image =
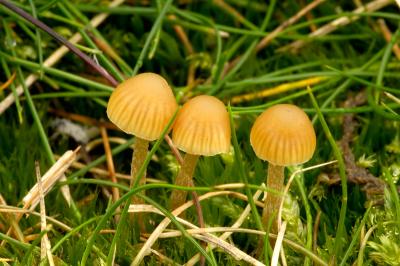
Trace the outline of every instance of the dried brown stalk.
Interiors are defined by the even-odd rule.
[[[110,178],[113,183],[117,184],[118,182],[116,178],[116,176],[114,164],[112,156],[112,154],[108,137],[107,131],[104,127],[100,127],[100,132],[103,139],[105,153],[106,155],[107,166]],[[115,202],[120,198],[120,194],[118,189],[117,187],[113,187],[111,188],[112,192],[112,196],[113,202]],[[119,215],[115,215],[115,220],[116,224],[118,223],[119,219]],[[116,210],[118,214],[120,210],[120,207],[119,206]]]
[[[15,79],[16,75],[16,72],[14,71],[8,80],[4,83],[0,85],[0,92],[1,92],[12,84]]]
[[[317,245],[318,247],[317,241],[319,229],[320,219],[321,215],[321,211],[319,209],[318,211],[315,220],[313,228],[313,252],[316,253],[317,253]]]
[[[392,38],[392,34],[390,30],[387,26],[384,19],[378,19],[378,21],[377,21],[380,28],[385,39],[388,43],[390,42]],[[400,48],[398,44],[396,43],[395,43],[392,48],[393,52],[398,60],[400,60]]]
[[[310,11],[306,13],[305,17],[309,22],[313,20],[314,18],[314,17],[311,11]],[[309,27],[312,32],[313,32],[317,30],[317,28],[316,24],[312,22]],[[300,2],[302,6],[305,6],[306,2],[305,0],[301,0]]]

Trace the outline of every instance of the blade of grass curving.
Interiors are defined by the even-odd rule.
[[[90,23],[89,19],[88,19],[79,12],[72,4],[67,1],[62,0],[63,3],[57,3],[57,5],[64,14],[71,19],[76,19],[71,13],[75,14],[76,17],[80,19],[87,25]],[[124,78],[117,68],[113,65],[111,61],[102,53],[98,55],[100,61],[107,71],[108,70],[119,82],[123,82]],[[100,50],[85,31],[81,29],[78,29],[79,32],[88,45],[94,49],[96,49]],[[67,6],[68,8],[70,10],[67,10]]]
[[[40,232],[38,236],[33,242],[29,244],[29,248],[26,251],[24,256],[21,261],[21,265],[27,265],[31,264],[28,262],[33,255],[34,257],[33,252],[35,249],[39,251],[39,253],[40,253],[38,245],[41,241],[43,237],[47,232],[48,234],[48,230],[44,230]]]
[[[21,124],[23,123],[22,108],[14,83],[13,82],[10,86],[11,89],[14,96],[17,110],[19,122]],[[12,42],[11,36],[10,29],[7,24],[7,22],[3,19],[2,18],[4,29],[5,29],[6,37],[7,42]],[[11,75],[11,73],[6,63],[3,58],[0,58],[1,62],[3,68],[7,78],[10,79]]]
[[[36,38],[36,42],[38,53],[39,63],[41,67],[40,66],[39,74],[39,78],[42,79],[43,75],[43,70],[42,72],[43,64],[43,52],[41,38],[41,34],[38,28],[35,29]],[[35,5],[33,1],[34,0],[29,0],[30,5],[33,17],[36,19],[37,19],[37,14]]]
[[[383,83],[383,79],[387,64],[391,56],[393,47],[396,43],[400,33],[400,25],[399,23],[398,28],[394,34],[393,34],[392,38],[386,47],[377,76],[376,81],[376,87],[369,86],[367,90],[368,98],[368,103],[373,107],[377,114],[389,119],[393,119],[400,120],[400,115],[389,113],[384,111],[384,108],[379,105],[380,93],[380,87]]]
[[[172,190],[175,189],[179,190],[190,191],[207,192],[216,191],[216,189],[209,187],[192,187],[180,186],[172,184],[166,183],[154,183],[138,186],[139,191],[143,190],[158,189],[168,189]],[[56,185],[69,184],[69,185],[80,184],[92,184],[102,186],[115,187],[124,191],[130,192],[130,188],[127,186],[107,180],[98,179],[82,178],[76,178],[76,179],[64,181]],[[255,190],[264,189],[259,186],[249,185],[249,189],[250,188]],[[279,192],[268,190],[269,191],[280,194]]]
[[[342,238],[346,237],[345,236],[345,221],[347,209],[348,194],[347,189],[347,181],[345,169],[344,160],[327,124],[324,117],[312,92],[309,86],[307,89],[310,96],[311,101],[316,111],[321,124],[324,131],[325,135],[329,142],[333,151],[335,157],[338,162],[340,179],[341,179],[342,192],[342,196],[341,198],[342,202],[341,206],[340,213],[333,250],[334,254],[331,254],[331,262],[335,264],[337,260],[340,256],[343,246]]]
[[[12,245],[17,246],[17,247],[22,249],[25,250],[25,251],[29,249],[31,245],[26,243],[21,242],[14,238],[9,236],[6,234],[0,232],[0,239],[3,241],[5,241]]]
[[[116,248],[117,242],[118,244],[123,230],[127,224],[126,225],[128,211],[129,207],[129,204],[125,204],[125,205],[121,213],[120,220],[120,221],[117,226],[115,234],[110,247],[109,252],[107,259],[107,263],[108,265],[112,265],[114,261],[114,255]],[[175,116],[177,112],[176,111],[174,116],[170,121],[168,125],[156,143],[148,154],[143,164],[139,170],[137,176],[134,180],[136,182],[132,185],[132,189],[138,186],[139,182],[140,181],[138,177],[142,176],[147,167],[148,163],[150,162],[151,158],[150,154],[154,154],[155,152],[154,147],[158,147],[163,139],[168,130],[172,124],[174,120]],[[156,146],[157,144],[158,142],[158,146]]]
[[[250,189],[248,186],[248,180],[242,163],[243,161],[241,152],[237,138],[235,130],[232,130],[232,140],[234,148],[235,157],[239,170],[239,175],[241,180],[245,185],[245,192],[248,199],[248,202],[251,208],[253,218],[256,223],[257,227],[260,231],[265,231],[260,217],[256,206]],[[235,129],[233,118],[232,110],[230,104],[228,104],[228,110],[230,118],[230,125],[232,129]],[[268,253],[269,244],[268,237],[267,234],[264,238],[264,242],[268,244],[264,246],[264,250],[265,254],[269,254]],[[265,259],[267,266],[269,263],[269,256],[266,255],[264,259]]]
[[[16,67],[17,71],[17,76],[21,85],[22,85],[27,102],[32,116],[36,126],[46,154],[48,159],[51,164],[55,164],[56,160],[55,159],[48,139],[35,106],[30,94],[29,90],[26,85],[24,76],[20,67]],[[81,215],[73,199],[72,198],[68,199],[66,198],[70,205],[71,209],[74,214],[76,219],[80,222]],[[16,53],[13,50],[12,53]]]
[[[68,18],[58,15],[57,15],[49,11],[46,11],[41,13],[41,16],[44,18],[50,19],[59,22],[61,22],[67,25],[75,27],[79,29],[81,29],[85,27],[84,25],[79,22],[75,21],[77,20],[69,19]]]
[[[99,219],[101,218],[99,217],[94,217],[90,219],[89,219],[81,224],[72,229],[71,231],[66,234],[60,239],[57,242],[52,248],[51,252],[54,253],[66,240],[78,232],[78,231],[92,223],[93,223]]]
[[[40,28],[46,32],[58,41],[67,47],[73,52],[77,55],[85,62],[98,72],[114,86],[116,86],[118,83],[104,68],[99,65],[95,64],[92,59],[78,49],[66,39],[57,33],[49,27],[42,22],[36,19],[26,12],[12,3],[6,0],[0,0],[0,4],[4,5],[6,7],[19,15],[36,26]]]
[[[229,73],[207,92],[207,94],[213,95],[217,93],[225,84],[225,83],[231,79],[253,53],[254,52],[259,40],[259,38],[255,38],[247,49],[245,53],[241,56],[239,61],[238,62],[229,72]],[[264,19],[263,23],[261,24],[260,31],[264,31],[267,27],[271,18],[274,9],[276,4],[276,0],[272,0],[269,6]]]
[[[69,176],[69,179],[73,179],[80,176],[84,175],[86,173],[92,168],[106,161],[106,157],[107,156],[103,155],[92,161],[85,167],[73,173]],[[112,155],[116,155],[121,152],[125,150],[131,146],[134,142],[134,138],[131,138],[125,143],[118,146],[111,150]]]
[[[113,87],[97,82],[87,79],[71,73],[54,68],[50,67],[43,67],[44,72],[55,76],[79,83],[79,84],[84,85],[101,90],[112,92],[113,91]],[[35,63],[12,56],[9,55],[0,51],[0,56],[10,63],[17,64],[25,67],[30,69],[37,70],[40,68],[40,64]]]
[[[54,158],[49,141],[46,134],[38,114],[36,108],[30,95],[29,91],[26,87],[26,86],[23,74],[21,69],[18,65],[17,67],[16,65],[17,77],[20,83],[23,87],[25,96],[34,121],[40,136],[49,163],[53,164],[57,161]],[[6,28],[6,32],[8,39],[10,36],[10,30],[8,25],[4,24],[5,30]],[[11,48],[10,50],[13,57],[16,57],[16,53],[14,48]],[[9,70],[8,64],[4,64],[5,68],[5,69]]]
[[[264,104],[246,107],[232,107],[233,112],[234,114],[257,113],[261,113],[267,108],[276,104],[291,101],[300,97],[308,94],[307,90],[303,90],[301,91],[290,94],[287,96],[280,97],[277,99],[269,101]],[[340,81],[340,77],[336,79],[329,80],[325,83],[319,84],[312,88],[313,93],[314,92],[319,91],[325,89],[327,89],[334,84]]]
[[[311,212],[310,206],[308,200],[306,190],[306,188],[303,181],[304,175],[302,174],[301,176],[296,174],[295,181],[299,190],[306,214],[307,235],[306,246],[307,249],[311,252],[312,252],[312,244],[313,236],[312,238],[313,230],[313,218]],[[308,257],[306,258],[305,259],[304,264],[305,266],[309,266],[311,262],[310,258]]]
[[[136,62],[132,75],[136,75],[140,69],[143,64],[143,61],[157,32],[160,28],[162,26],[162,22],[164,18],[172,3],[172,0],[167,0],[164,5],[157,17],[150,31],[143,47]]]
[[[39,14],[46,11],[54,6],[59,0],[48,0],[50,1],[46,1],[39,9],[38,7],[38,12]]]
[[[375,111],[372,107],[368,105],[369,106],[363,106],[351,108],[328,108],[320,109],[321,113],[333,115],[351,113],[362,113],[375,112]],[[249,114],[259,114],[266,110],[264,109],[254,109],[249,107],[246,111],[246,109],[237,111],[233,111],[233,114],[242,114],[240,115]],[[313,108],[303,108],[303,111],[309,114],[315,114],[317,113],[315,109]],[[392,109],[396,109],[400,108],[400,104],[394,103],[390,103],[392,104],[387,104],[387,107]],[[271,102],[270,106],[275,105],[271,103],[282,102],[287,102],[285,101],[280,100],[278,101]]]
[[[323,103],[320,107],[322,109],[326,108],[337,96],[348,88],[351,84],[351,79],[348,79],[340,85]],[[383,49],[377,53],[374,54],[372,58],[365,63],[361,68],[360,66],[360,70],[368,69],[373,63],[379,59],[382,54],[383,54],[384,50]],[[317,119],[317,115],[315,115],[312,120],[312,122],[314,125]]]
[[[217,46],[215,50],[215,61],[213,64],[211,72],[211,80],[213,84],[217,82],[219,79],[223,69],[224,65],[225,62],[221,61],[222,57],[221,58],[222,50],[222,39],[220,31],[218,31],[214,22],[210,19],[206,17],[199,14],[196,14],[196,18],[200,21],[214,29],[215,33],[216,41]]]
[[[248,185],[248,181],[247,176],[245,172],[244,167],[242,163],[243,162],[241,150],[238,142],[235,130],[233,130],[232,131],[232,140],[234,148],[235,156],[236,161],[239,169],[239,175],[241,180],[245,185],[245,190],[252,212],[254,220],[256,223],[258,229],[262,231],[263,231],[263,227],[260,216],[259,215],[250,189]],[[231,128],[234,129],[235,127],[232,111],[230,104],[228,104],[228,110],[230,117],[230,123]]]
[[[91,249],[94,243],[96,237],[100,230],[107,220],[107,219],[111,217],[116,208],[122,204],[125,200],[129,198],[128,196],[136,193],[136,190],[139,183],[139,179],[138,177],[142,176],[148,165],[152,157],[153,156],[163,140],[174,120],[177,113],[177,110],[174,115],[170,120],[168,124],[164,129],[161,135],[156,142],[150,151],[147,155],[145,160],[143,164],[140,168],[135,178],[135,182],[132,186],[132,189],[113,204],[110,207],[107,211],[103,216],[94,230],[92,235],[89,239],[81,260],[81,265],[85,266]],[[120,237],[121,233],[122,226],[125,222],[128,212],[129,204],[125,204],[120,217],[120,222],[117,227],[114,237],[111,244],[110,251],[107,261],[109,262],[112,261],[112,257],[110,260],[110,256],[114,251],[116,244]]]
[[[151,43],[148,54],[148,58],[149,60],[153,59],[155,53],[158,47],[159,42],[162,30],[162,21],[160,25],[161,26],[159,26]],[[156,2],[157,12],[161,12],[162,5],[161,4],[160,0],[156,0]]]
[[[20,28],[30,37],[31,37],[32,40],[34,40],[34,42],[37,42],[37,35],[26,25],[26,21],[22,20],[17,20],[15,21]]]
[[[380,89],[380,90],[384,90],[388,92],[396,93],[400,93],[399,89],[389,87],[381,85],[375,85],[377,84],[359,77],[356,76],[359,75],[363,75],[363,73],[362,72],[350,71],[349,72],[336,69],[330,66],[324,66],[327,68],[334,71],[335,72],[350,79],[358,82],[367,86],[369,86]],[[365,76],[375,76],[375,72],[371,73],[364,72]],[[389,76],[387,72],[383,75],[388,76]]]
[[[400,232],[400,200],[398,191],[396,187],[396,181],[393,180],[393,176],[392,175],[387,167],[385,167],[383,168],[384,176],[386,177],[390,192],[392,201],[394,202],[394,204],[396,212],[396,221]]]
[[[366,211],[361,221],[353,235],[354,235],[351,242],[350,242],[349,246],[346,251],[341,262],[340,262],[339,266],[345,266],[346,264],[347,259],[351,256],[351,253],[354,247],[357,243],[358,239],[358,237],[361,233],[362,228],[364,227],[366,222],[369,217],[369,214],[371,210],[372,206],[370,206]]]
[[[127,5],[115,7],[108,7],[104,5],[101,5],[101,1],[100,3],[93,4],[85,3],[77,3],[77,7],[80,11],[93,13],[102,12],[106,12],[110,14],[125,15],[133,15],[152,16],[156,16],[157,14],[157,9],[153,7],[135,6],[129,6]]]
[[[79,92],[61,92],[47,93],[43,93],[36,95],[32,95],[32,99],[38,99],[57,98],[64,98],[85,97],[91,98],[94,97],[106,97],[110,96],[110,92],[100,92],[86,91],[83,91]]]

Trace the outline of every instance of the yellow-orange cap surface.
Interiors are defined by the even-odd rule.
[[[118,85],[110,97],[107,108],[107,114],[110,120],[123,131],[149,141],[155,140],[159,137],[178,107],[173,93],[166,80],[158,74],[150,73],[142,73],[128,79]]]
[[[250,141],[254,151],[258,157],[271,163],[277,165],[286,166],[300,164],[307,162],[312,156],[316,147],[316,137],[314,129],[310,120],[303,110],[294,105],[286,104],[280,104],[269,108],[260,115],[256,120],[251,130],[250,137]]]
[[[177,117],[173,126],[172,139],[177,148],[185,152],[190,154],[210,156],[228,152],[230,148],[230,138],[231,134],[229,116],[224,104],[218,99],[212,96],[202,95],[193,98],[186,102],[178,113]]]

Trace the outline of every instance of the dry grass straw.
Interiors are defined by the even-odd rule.
[[[237,220],[232,225],[230,228],[233,230],[238,229],[243,223],[248,216],[251,210],[251,208],[249,204],[248,204],[243,211]],[[189,260],[186,264],[188,266],[196,264],[200,258],[200,253],[198,253]],[[231,235],[233,231],[226,230],[219,238],[223,240],[225,240]],[[257,201],[262,192],[263,191],[257,190],[253,196],[253,201]],[[236,184],[236,188],[239,185],[245,185],[243,184]],[[208,247],[212,250],[215,246]],[[263,202],[262,204],[261,202],[261,209],[264,205]],[[224,186],[226,185],[221,185]]]
[[[36,160],[35,162],[35,166],[37,181],[38,188],[39,192],[40,210],[40,218],[41,232],[49,230],[47,229],[46,216],[45,204],[44,195],[44,191],[42,185],[42,178],[40,172],[40,168],[39,164]],[[48,237],[47,232],[45,232],[41,240],[41,255],[40,257],[42,262],[47,256],[47,258],[50,266],[54,266],[54,260],[51,251],[51,244]]]
[[[159,236],[164,230],[171,222],[172,221],[168,219],[170,218],[165,218],[157,227],[152,233],[134,259],[131,265],[139,265],[143,259],[146,255],[150,254],[150,249],[155,242],[156,242],[159,237]],[[201,201],[205,199],[217,196],[226,195],[228,195],[232,193],[231,191],[220,191],[216,192],[210,192],[203,195],[199,197],[199,201]],[[172,215],[176,216],[176,217],[180,215],[185,210],[193,205],[193,201],[189,201],[172,211]]]
[[[80,148],[79,146],[74,152],[70,150],[64,153],[59,159],[45,174],[40,180],[40,186],[39,182],[35,184],[23,199],[22,201],[23,205],[23,211],[28,209],[32,211],[35,207],[39,204],[41,195],[46,195],[51,189],[57,181],[63,177],[65,172],[76,158],[78,152]],[[10,235],[13,230],[18,237],[19,233],[15,230],[20,227],[16,227],[14,223],[18,224],[18,221],[21,219],[23,212],[19,212],[19,214],[15,216],[15,221],[12,220],[12,226],[8,230],[6,234]],[[4,239],[1,243],[1,246],[4,246],[5,242]],[[21,238],[20,240],[24,242]]]
[[[372,12],[380,9],[394,2],[391,0],[376,0],[371,2],[370,2],[364,6],[359,7],[352,11],[352,15],[347,17],[341,17],[319,28],[315,31],[309,34],[307,40],[311,40],[316,37],[324,36],[334,31],[340,27],[344,26],[353,22],[360,18],[359,14],[363,13]],[[297,40],[290,44],[283,47],[277,50],[282,52],[284,51],[291,50],[294,52],[304,46],[308,42],[305,40]]]
[[[189,230],[187,231],[195,238],[201,240],[207,243],[220,248],[233,257],[238,261],[245,261],[250,264],[259,266],[264,264],[255,259],[231,244],[207,232],[208,228],[200,228],[189,222],[179,217],[175,217],[179,222],[197,231]],[[162,214],[159,210],[152,206],[141,204],[139,205],[130,205],[129,212],[152,212]],[[167,237],[180,236],[182,232],[178,231],[167,233]],[[210,196],[218,196],[213,192],[207,194],[215,194]],[[159,239],[162,234],[161,232],[158,236]],[[137,265],[135,261],[131,265]],[[186,203],[180,207],[188,204]],[[222,230],[218,227],[219,231]],[[167,217],[166,219],[170,221]],[[199,198],[202,199],[202,197]]]
[[[400,104],[400,99],[393,95],[393,94],[386,92],[383,93],[390,99],[399,104]]]
[[[277,266],[279,261],[279,254],[281,254],[281,252],[280,252],[283,247],[282,246],[284,236],[286,229],[287,222],[285,220],[280,226],[280,227],[275,244],[272,256],[271,262],[271,266]],[[283,258],[285,257],[283,256],[282,256]]]
[[[12,206],[4,205],[0,205],[0,213],[5,213],[22,214],[20,215],[25,214],[33,215],[39,217],[40,217],[40,213],[38,212],[33,211],[25,209]],[[56,225],[61,229],[62,229],[67,232],[72,230],[72,228],[65,224],[54,218],[49,216],[45,216],[47,222],[51,222],[52,224]]]
[[[65,173],[75,159],[81,147],[78,147],[75,151],[70,150],[64,153],[58,160],[45,174],[41,179],[43,187],[43,194],[46,195],[51,189],[57,181],[65,177],[64,173]],[[40,196],[39,187],[36,183],[22,200],[24,208],[29,208],[32,210],[39,204]]]

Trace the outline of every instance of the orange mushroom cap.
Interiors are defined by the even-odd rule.
[[[251,144],[257,156],[262,159],[276,165],[286,166],[300,164],[307,162],[312,156],[316,147],[316,137],[314,129],[310,120],[303,110],[294,105],[286,104],[278,104],[264,111],[256,120],[251,130],[250,137]]]
[[[229,116],[224,104],[218,99],[212,96],[202,95],[193,98],[186,102],[178,113],[173,128],[172,135],[172,139],[177,148],[185,152],[190,154],[210,156],[222,153],[229,152],[230,146],[230,138],[231,134]]]
[[[107,108],[107,114],[110,120],[123,131],[149,141],[155,140],[159,137],[178,107],[173,93],[166,80],[158,74],[150,73],[142,73],[128,79],[118,85],[110,97]]]

